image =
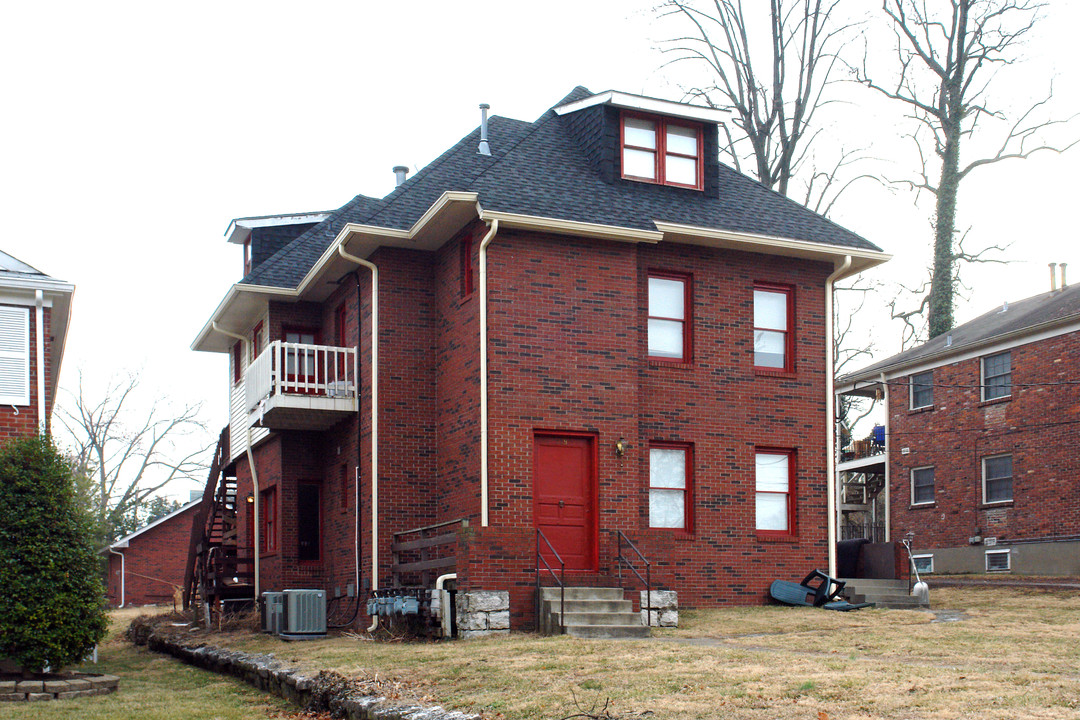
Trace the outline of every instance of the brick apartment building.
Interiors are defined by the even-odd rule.
[[[719,111],[617,92],[594,94],[579,87],[534,123],[493,116],[410,179],[399,167],[399,185],[383,199],[358,196],[336,211],[238,219],[229,227],[229,240],[244,247],[244,278],[231,287],[192,345],[195,350],[228,354],[232,414],[220,470],[230,481],[235,524],[226,530],[241,550],[258,554],[258,589],[323,588],[333,597],[367,594],[394,581],[392,542],[409,529],[446,523],[457,540],[453,558],[429,564],[455,573],[458,590],[509,590],[513,628],[531,627],[540,530],[567,569],[570,584],[615,584],[618,530],[651,560],[653,585],[677,590],[682,606],[762,603],[771,579],[799,577],[832,561],[829,442],[831,283],[888,259],[876,246],[717,162]]]
[[[922,345],[837,380],[837,392],[886,397],[887,417],[884,444],[839,464],[843,489],[846,475],[857,479],[859,473],[879,477],[880,501],[891,538],[913,533],[913,547],[920,572],[949,573],[1009,572],[1032,575],[1080,575],[1080,286],[1070,286],[1001,306]]]
[[[106,589],[107,599],[111,607],[122,607],[171,603],[175,599],[177,589],[182,589],[192,522],[201,500],[195,500],[118,540],[99,552],[108,559]]]
[[[67,333],[74,285],[55,279],[5,253],[0,252],[0,441],[9,438],[51,432],[51,417]]]

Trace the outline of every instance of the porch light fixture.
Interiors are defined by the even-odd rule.
[[[623,457],[627,449],[628,444],[624,437],[620,437],[615,444],[615,453],[617,457]]]
[[[249,505],[254,503],[254,498],[253,493],[248,493],[246,497],[246,501]]]

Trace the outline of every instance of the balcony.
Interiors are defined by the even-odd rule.
[[[252,362],[245,374],[245,402],[249,425],[257,424],[273,430],[325,430],[357,411],[358,369],[355,349],[329,346],[273,341],[261,355]]]

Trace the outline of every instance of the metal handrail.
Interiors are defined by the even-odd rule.
[[[565,632],[564,614],[565,610],[565,563],[541,530],[537,527],[536,552],[536,614],[538,630],[540,622],[542,606],[541,587],[541,572],[540,563],[542,562],[547,570],[559,585],[560,589],[560,614],[559,621],[561,630]],[[553,569],[546,559],[542,556],[540,542],[541,538],[560,565],[560,573],[557,577]]]
[[[624,563],[646,587],[646,615],[647,625],[651,627],[651,563],[621,530],[616,530],[618,542],[618,575],[619,585],[622,586],[622,568]],[[623,553],[623,545],[624,541],[645,565],[646,576],[644,577]]]

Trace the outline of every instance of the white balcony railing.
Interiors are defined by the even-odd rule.
[[[348,348],[274,341],[250,365],[245,374],[246,410],[251,413],[263,399],[276,395],[293,395],[329,398],[357,398],[357,361],[355,348]]]

